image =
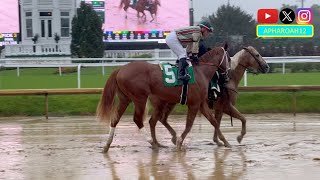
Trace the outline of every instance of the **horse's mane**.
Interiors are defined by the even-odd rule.
[[[207,52],[203,55],[200,57],[200,61],[202,61],[207,62],[211,60],[212,58],[213,57],[218,54],[220,53],[218,52],[222,49],[218,47],[217,47],[215,48],[214,48],[211,50]]]
[[[238,52],[232,57],[231,58],[231,68],[230,66],[231,70],[233,70],[238,66],[240,59],[240,58],[244,53],[246,51],[242,50]]]

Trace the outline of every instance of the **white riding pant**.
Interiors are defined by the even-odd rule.
[[[177,55],[179,59],[184,58],[188,57],[187,56],[186,49],[183,47],[178,39],[175,31],[174,31],[170,33],[166,36],[166,43],[173,52]]]

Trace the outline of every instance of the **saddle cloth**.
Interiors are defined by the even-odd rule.
[[[183,84],[183,82],[179,80],[178,79],[178,67],[169,63],[160,63],[159,65],[163,73],[163,82],[165,86],[179,86]],[[197,81],[195,81],[195,77],[193,67],[189,65],[190,66],[186,68],[188,72],[188,73],[191,77],[191,78],[188,82],[188,84],[193,84]]]

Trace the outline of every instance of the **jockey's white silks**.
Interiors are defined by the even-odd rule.
[[[187,52],[186,54],[186,49],[184,48],[183,47],[178,39],[175,31],[171,32],[171,33],[167,35],[166,39],[166,43],[169,47],[178,57],[178,59],[184,58],[188,57],[186,56]]]

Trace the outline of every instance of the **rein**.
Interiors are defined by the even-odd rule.
[[[200,60],[199,64],[202,65],[208,65],[217,67],[219,69],[224,70],[222,71],[226,72],[228,68],[228,61],[226,61],[227,65],[226,64],[226,69],[223,69],[220,67],[223,62],[225,61],[228,56],[228,53],[227,52],[224,48],[220,47],[223,49],[224,53],[223,58],[222,56],[222,60],[221,60],[219,65],[213,64],[215,63],[205,62],[201,62]]]
[[[246,47],[243,47],[243,49],[245,49],[255,60],[258,64],[261,70],[263,69],[262,65],[258,58]]]
[[[200,65],[206,65],[218,67],[218,66],[213,63],[205,62],[199,62]]]
[[[246,70],[247,68],[247,67],[240,63],[237,64],[245,68]]]

